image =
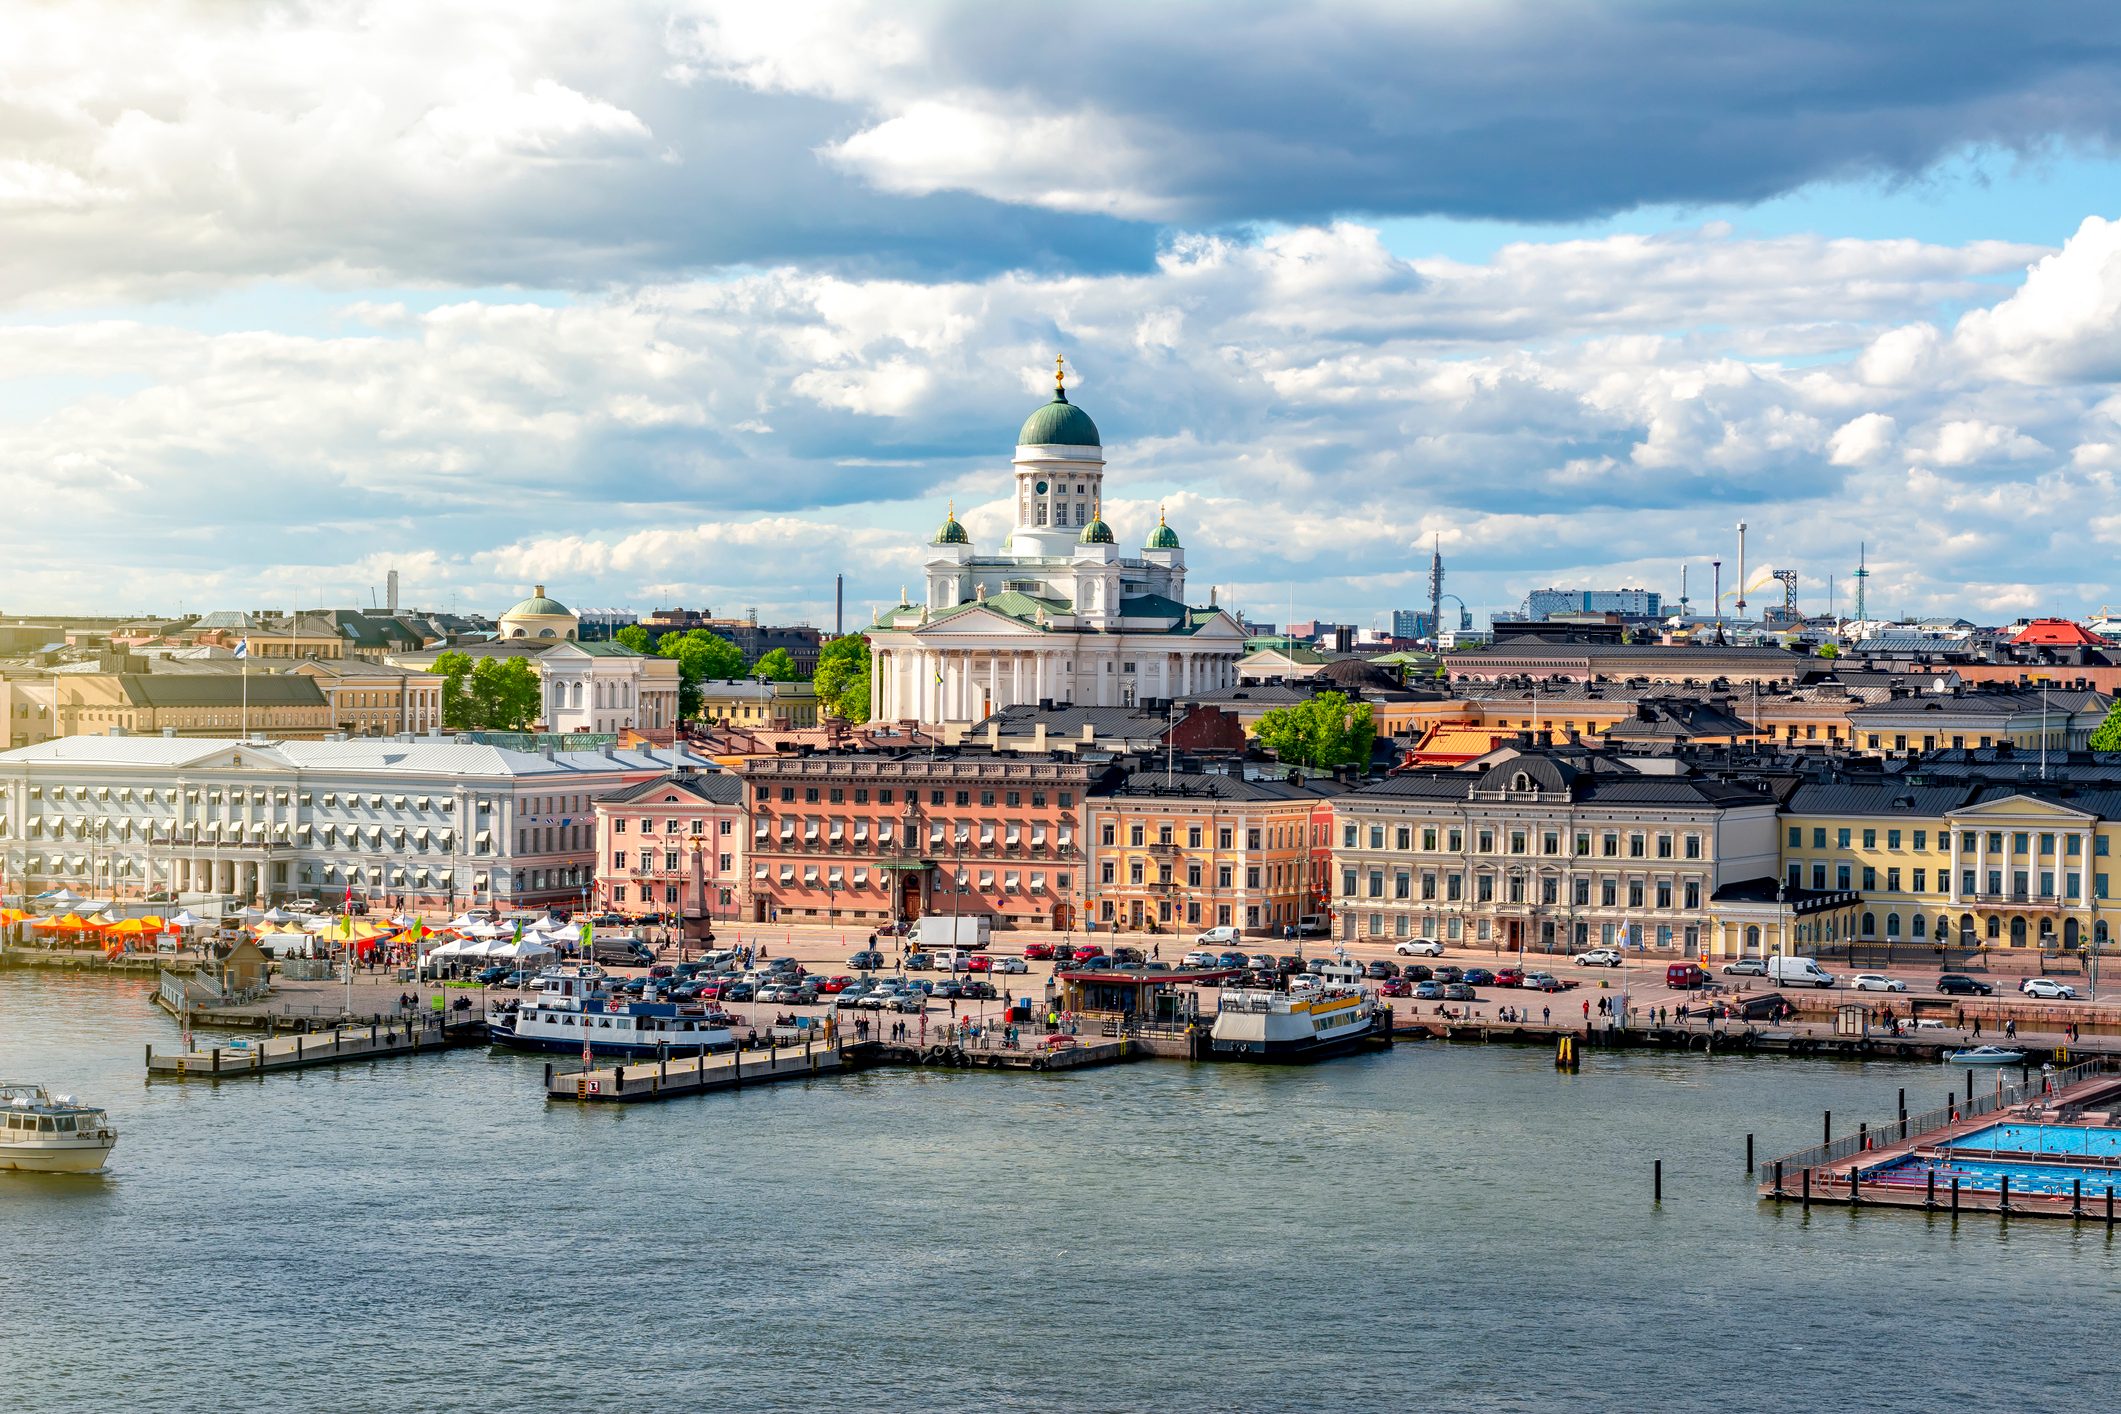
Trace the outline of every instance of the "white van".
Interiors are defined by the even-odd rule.
[[[1781,986],[1802,985],[1831,988],[1836,980],[1832,974],[1825,972],[1813,958],[1777,954],[1766,959],[1766,977]]]

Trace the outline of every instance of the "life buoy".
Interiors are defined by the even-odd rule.
[[[1046,1071],[1049,1067],[1047,1058],[1043,1057],[1033,1059],[1032,1068],[1037,1071]]]

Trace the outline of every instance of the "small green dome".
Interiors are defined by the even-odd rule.
[[[1158,525],[1145,543],[1145,549],[1181,549],[1180,541],[1175,531],[1167,525],[1161,506]]]
[[[1083,529],[1079,537],[1079,544],[1115,544],[1113,534],[1109,526],[1102,520],[1101,516],[1095,516]]]
[[[1034,412],[1023,424],[1018,437],[1018,446],[1052,445],[1102,447],[1098,429],[1088,414],[1067,401],[1064,390],[1056,390],[1054,399]]]
[[[972,542],[968,532],[962,524],[955,518],[953,505],[945,521],[934,536],[932,543],[938,545],[953,544],[969,546]]]
[[[559,602],[547,596],[543,585],[536,585],[533,596],[520,600],[505,613],[504,617],[540,616],[563,617],[571,616],[572,611]]]

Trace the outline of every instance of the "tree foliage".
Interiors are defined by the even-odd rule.
[[[680,672],[680,716],[691,719],[699,714],[701,702],[699,683],[711,679],[734,679],[744,676],[745,666],[742,651],[729,640],[703,629],[666,633],[656,640],[653,649],[656,655],[677,661]]]
[[[2121,697],[2117,697],[2099,726],[2093,731],[2089,739],[2090,748],[2097,752],[2121,752]]]
[[[1841,651],[1837,645],[1830,643],[1821,643],[1816,650],[1816,656],[1823,659],[1838,659],[1841,655]]]
[[[862,634],[851,634],[829,641],[822,647],[813,683],[821,708],[832,716],[851,723],[859,723],[868,720],[870,699],[870,657],[868,640]]]
[[[489,730],[522,731],[534,725],[541,711],[541,693],[537,676],[526,658],[471,658],[468,654],[452,651],[438,655],[433,669],[442,677],[443,726],[449,730],[468,731]]]
[[[644,655],[651,654],[653,646],[651,638],[647,629],[637,624],[621,627],[614,635],[614,641]]]
[[[785,682],[795,681],[799,676],[795,661],[785,648],[775,648],[761,656],[752,667],[752,676],[770,681]]]
[[[1303,703],[1271,710],[1262,716],[1257,729],[1257,740],[1283,762],[1318,769],[1347,765],[1367,766],[1375,737],[1371,704],[1350,702],[1341,692],[1322,692]]]

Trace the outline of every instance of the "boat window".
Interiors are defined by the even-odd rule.
[[[72,1133],[75,1129],[75,1119],[71,1116],[60,1116],[55,1119],[57,1131],[63,1133]]]
[[[55,1131],[55,1126],[53,1118],[48,1116],[40,1117],[38,1128],[42,1132],[47,1133],[51,1133]]]

